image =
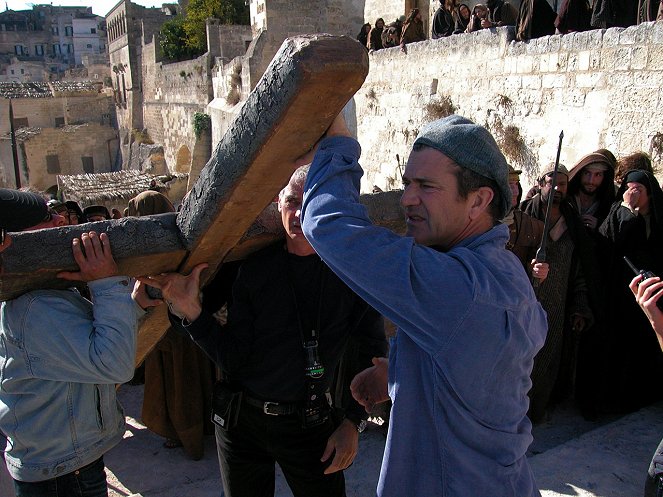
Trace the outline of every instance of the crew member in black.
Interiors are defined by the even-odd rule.
[[[293,175],[288,185],[279,196],[279,206],[287,239],[255,254],[242,264],[232,288],[232,297],[225,326],[221,326],[198,298],[199,274],[207,265],[198,265],[187,278],[176,273],[149,277],[148,283],[162,289],[164,299],[174,314],[173,323],[186,331],[223,371],[226,386],[233,392],[242,392],[235,426],[233,413],[220,414],[224,428],[217,426],[216,430],[220,467],[226,497],[273,497],[275,462],[279,464],[295,497],[346,496],[343,470],[351,464],[357,452],[359,430],[365,424],[366,412],[350,397],[342,421],[331,414],[329,390],[349,340],[355,357],[346,373],[349,379],[370,365],[372,358],[386,355],[386,342],[382,318],[352,291],[323,263],[303,236],[299,217],[307,168],[300,168]]]

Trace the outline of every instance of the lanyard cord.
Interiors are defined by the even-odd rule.
[[[324,265],[319,266],[320,278],[320,285],[318,299],[317,319],[315,319],[315,327],[310,327],[310,333],[306,337],[304,330],[306,329],[303,324],[301,310],[293,279],[293,269],[289,259],[290,255],[288,252],[286,255],[286,270],[287,278],[293,301],[295,308],[295,312],[297,316],[297,323],[304,348],[309,341],[317,341],[319,335],[321,323],[321,317],[323,297],[327,274]]]

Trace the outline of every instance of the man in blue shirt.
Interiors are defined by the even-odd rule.
[[[544,342],[547,320],[518,259],[504,248],[509,236],[508,228],[499,222],[509,209],[508,166],[489,131],[457,115],[428,124],[416,139],[403,176],[404,190],[401,201],[406,217],[406,237],[373,225],[359,201],[359,183],[363,172],[358,163],[360,146],[350,135],[342,119],[338,117],[319,146],[307,178],[302,216],[304,233],[319,255],[354,291],[399,328],[392,342],[387,368],[386,360],[374,359],[374,366],[358,375],[352,383],[353,396],[368,409],[391,396],[392,407],[389,431],[377,492],[378,496],[532,497],[540,495],[525,456],[531,440],[531,424],[526,416],[533,358]]]

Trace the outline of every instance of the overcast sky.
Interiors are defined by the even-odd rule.
[[[93,13],[104,17],[120,0],[63,0],[27,2],[22,0],[0,0],[0,11],[4,11],[7,5],[9,9],[18,10],[22,10],[31,9],[33,4],[37,5],[42,4],[48,4],[66,6],[92,6]],[[132,0],[133,3],[149,7],[160,6],[164,3],[169,3],[164,0],[157,1],[149,0]]]

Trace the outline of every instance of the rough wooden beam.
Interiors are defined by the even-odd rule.
[[[185,252],[175,222],[176,213],[101,222],[62,228],[12,234],[12,245],[6,252],[0,280],[0,291],[4,300],[18,295],[29,289],[46,287],[53,288],[65,288],[71,284],[55,277],[56,273],[63,270],[76,270],[70,247],[71,239],[91,229],[108,233],[122,274],[152,274],[172,269],[172,258],[183,259]],[[275,203],[271,203],[259,216],[228,255],[226,261],[240,260],[283,237],[284,233],[279,212]],[[375,223],[401,233],[405,230],[404,218],[399,205],[400,191],[362,195],[361,200],[367,207],[369,215]],[[141,323],[137,351],[138,364],[158,341],[169,326],[166,307],[155,308]]]
[[[284,231],[276,203],[272,203],[264,210],[241,239],[230,252],[224,261],[231,261],[242,260],[252,253],[276,241],[284,236]],[[400,206],[400,199],[402,190],[371,194],[363,194],[360,198],[361,203],[365,205],[370,219],[377,225],[388,228],[397,233],[401,234],[405,232],[405,220],[403,212]]]
[[[180,270],[187,271],[200,262],[209,262],[212,269],[202,276],[210,279],[219,264],[239,241],[250,225],[287,182],[294,169],[295,160],[307,152],[322,135],[347,102],[362,85],[368,71],[368,57],[364,48],[351,38],[326,35],[310,35],[286,40],[225,135],[185,201],[177,221],[190,253]]]
[[[351,38],[326,35],[310,35],[286,40],[222,140],[192,190],[176,221],[184,244],[185,254],[180,246],[175,250],[150,252],[147,258],[138,248],[147,238],[125,240],[130,245],[135,242],[136,247],[127,255],[121,251],[115,253],[123,272],[131,276],[173,270],[187,271],[199,262],[208,261],[212,267],[204,276],[210,278],[228,253],[287,181],[294,168],[294,160],[305,153],[322,135],[345,104],[360,87],[368,73],[368,57],[364,48]],[[37,257],[30,269],[29,277],[12,273],[10,258],[22,258],[25,250],[39,251],[41,245],[66,260],[76,228],[61,228],[57,230],[45,230],[37,235],[50,238],[48,243],[29,243],[30,234],[15,235],[16,239],[26,236],[25,242],[1,254],[0,298],[10,298],[32,288],[62,286],[53,276],[61,267],[44,268]],[[163,309],[149,314],[142,324],[139,339],[139,362],[164,332]],[[111,222],[89,225],[84,228],[111,232],[116,225]],[[111,242],[115,248],[119,243],[112,236]]]
[[[121,273],[133,276],[165,271],[173,268],[174,262],[181,261],[187,253],[176,224],[176,213],[140,218],[127,217],[120,220],[103,221],[81,225],[11,234],[12,245],[0,254],[0,300],[8,300],[28,291],[39,288],[63,288],[70,286],[69,282],[56,278],[56,274],[63,270],[77,270],[71,248],[71,240],[88,231],[106,232],[110,239],[112,249]]]

